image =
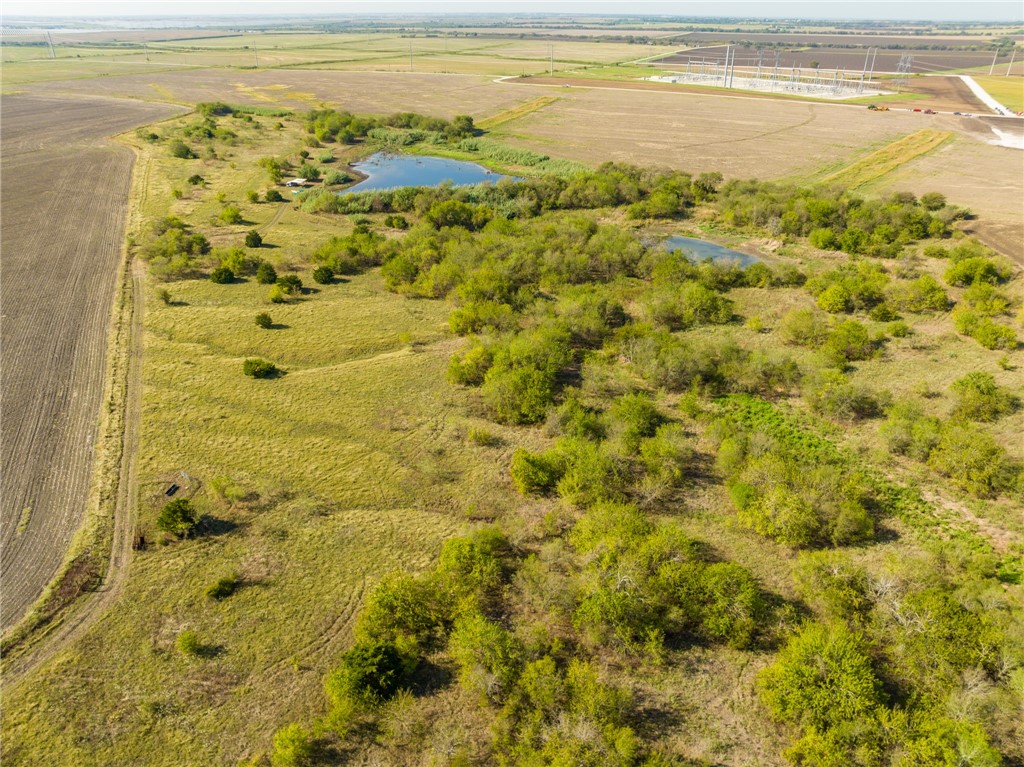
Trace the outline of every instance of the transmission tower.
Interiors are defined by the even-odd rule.
[[[912,68],[913,62],[913,56],[910,54],[902,54],[897,67],[897,76],[895,83],[898,92],[907,85],[907,80]]]

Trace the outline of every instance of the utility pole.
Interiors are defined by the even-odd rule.
[[[148,52],[148,46],[146,42],[143,42],[146,63],[147,62],[151,61],[150,60]]]
[[[871,53],[870,47],[866,52],[864,64],[862,70],[862,74],[858,91],[859,93],[863,93],[869,57]]]
[[[259,68],[258,57],[258,53],[256,44],[255,39],[253,43],[253,48],[255,63],[255,68],[257,69]]]
[[[56,58],[51,36],[49,32],[47,32],[46,35],[49,47],[50,54],[51,60]]]
[[[549,46],[549,76],[553,77],[553,44]]]
[[[989,75],[992,75],[994,73],[994,69],[999,52],[998,47],[994,52],[993,60],[990,69]]]
[[[1016,44],[1011,53],[1011,59],[1008,65],[1007,72],[1003,75],[1009,77],[1012,66],[1014,62],[1016,49]]]
[[[412,42],[410,39],[409,50],[409,69],[411,73],[413,70],[413,55]]]

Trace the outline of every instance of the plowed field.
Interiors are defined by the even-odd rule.
[[[0,202],[2,208],[0,305],[3,384],[0,394],[0,450],[3,486],[0,495],[1,576],[0,621],[4,630],[17,621],[54,574],[81,519],[88,489],[92,451],[103,388],[107,330],[119,258],[133,156],[129,149],[106,142],[108,136],[168,115],[173,110],[161,105],[94,99],[61,99],[6,95],[3,99]]]

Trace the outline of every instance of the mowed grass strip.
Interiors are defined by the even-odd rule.
[[[904,137],[879,149],[863,158],[823,178],[824,183],[842,184],[850,188],[856,188],[876,180],[914,159],[934,150],[954,135],[949,132],[925,129]]]
[[[556,96],[544,96],[502,111],[496,114],[479,121],[476,126],[483,129],[489,130],[539,110],[559,100]]]

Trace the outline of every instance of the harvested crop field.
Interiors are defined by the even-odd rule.
[[[108,143],[106,137],[174,113],[166,106],[95,99],[59,99],[6,95],[2,100],[2,225],[3,278],[0,292],[3,320],[1,341],[4,378],[1,398],[3,492],[0,496],[0,534],[2,538],[0,617],[4,630],[17,621],[54,574],[78,525],[85,505],[105,371],[106,339],[116,278],[133,157],[129,149]]]
[[[770,178],[811,173],[826,164],[848,157],[869,143],[883,145],[922,127],[912,114],[875,114],[863,108],[774,99],[629,89],[632,84],[622,83],[621,90],[591,81],[577,81],[582,85],[598,86],[560,91],[561,100],[508,124],[508,141],[531,149],[591,164],[609,160],[668,166],[695,172],[720,171],[728,177]],[[511,90],[527,87],[517,82],[507,87]]]
[[[277,70],[242,72],[210,69],[107,77],[90,80],[45,83],[33,86],[33,93],[78,93],[192,104],[203,101],[225,101],[233,103],[307,110],[324,103],[360,113],[383,113],[395,111],[415,111],[441,117],[464,113],[479,116],[494,114],[528,98],[530,94],[494,87],[489,79],[470,75]]]
[[[763,53],[753,46],[734,46],[735,62],[737,67],[756,66],[760,57],[765,66],[775,66],[777,52],[779,56],[778,66],[783,69],[794,67],[813,68],[812,62],[818,62],[822,71],[836,69],[860,73],[865,66],[866,48],[824,48],[788,50],[765,49]],[[911,73],[926,73],[991,65],[993,58],[993,51],[919,50],[895,50],[881,49],[874,59],[874,73],[896,72],[902,55],[909,54],[913,56]],[[727,46],[722,45],[692,49],[658,60],[656,64],[669,68],[683,66],[689,61],[725,62]],[[997,59],[997,64],[1010,62],[1010,55]]]
[[[876,46],[909,50],[920,49],[966,47],[983,47],[989,44],[991,39],[978,36],[934,35],[918,36],[899,35],[853,34],[776,33],[741,31],[717,32],[695,32],[679,37],[686,42],[717,42],[789,44],[795,46],[823,46],[848,48]]]

